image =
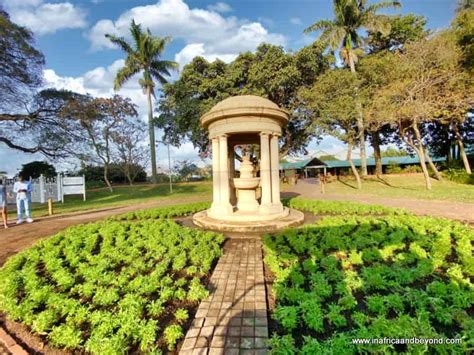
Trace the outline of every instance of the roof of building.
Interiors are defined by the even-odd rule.
[[[271,101],[265,98],[253,95],[240,95],[231,97],[230,97],[221,101],[214,106],[210,111],[211,112],[232,109],[236,108],[249,107],[268,108],[279,109],[278,105]]]
[[[350,166],[347,160],[330,160],[322,161],[316,158],[310,158],[294,162],[284,162],[280,163],[280,170],[302,169],[311,166],[325,165],[328,168],[349,168]],[[407,165],[418,164],[419,160],[417,156],[412,157],[410,156],[402,156],[398,157],[382,157],[382,165]],[[367,158],[367,166],[375,166],[375,158]],[[442,157],[432,157],[432,161],[436,162],[445,161],[446,159]],[[353,164],[357,167],[361,166],[361,159],[353,159]]]

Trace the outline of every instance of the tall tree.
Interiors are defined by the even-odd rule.
[[[66,144],[64,132],[60,133],[58,113],[61,108],[74,93],[50,89],[35,93],[42,83],[42,71],[44,63],[44,56],[35,46],[34,36],[29,30],[14,23],[10,19],[8,14],[0,8],[0,143],[12,149],[27,153],[41,153],[47,156],[64,156]]]
[[[78,137],[77,140],[84,144],[76,148],[74,155],[83,161],[87,160],[93,163],[99,163],[104,166],[103,175],[104,181],[108,187],[110,192],[114,192],[109,179],[109,174],[110,166],[113,162],[113,143],[114,133],[127,118],[132,117],[137,117],[137,112],[134,104],[127,98],[123,98],[119,95],[115,95],[111,98],[89,98],[78,100],[73,100],[62,110],[62,115],[74,118],[77,122],[78,126],[75,130]]]
[[[27,29],[16,24],[11,21],[8,14],[0,8],[0,110],[7,113],[13,113],[12,111],[20,108],[31,98],[33,91],[41,85],[42,79],[42,70],[44,63],[44,57],[42,53],[35,48],[34,38],[32,32]]]
[[[26,153],[40,153],[48,157],[61,158],[67,157],[70,153],[74,151],[75,138],[74,120],[70,120],[70,117],[64,117],[61,113],[71,100],[78,100],[86,96],[68,91],[52,89],[47,89],[37,93],[26,105],[23,113],[0,113],[0,142],[10,148]]]
[[[266,44],[261,44],[254,53],[242,53],[232,62],[227,64],[219,60],[210,63],[202,57],[196,57],[187,65],[183,69],[179,78],[175,83],[164,85],[164,97],[160,102],[158,124],[164,130],[166,139],[178,146],[183,140],[188,139],[205,155],[208,148],[208,139],[207,134],[200,125],[199,118],[220,101],[230,96],[245,94],[253,94],[268,98],[290,112],[290,121],[282,136],[282,152],[302,152],[310,136],[306,128],[310,124],[312,117],[307,114],[307,110],[301,110],[301,106],[298,101],[297,90],[303,86],[310,86],[319,75],[328,69],[332,60],[331,56],[325,55],[322,48],[315,45],[302,48],[299,52],[295,53],[286,52],[282,47]]]
[[[356,71],[355,65],[361,52],[361,46],[363,41],[358,31],[363,29],[371,31],[387,32],[389,28],[388,16],[376,13],[381,9],[401,6],[398,1],[384,1],[367,5],[367,0],[333,0],[333,10],[335,18],[332,20],[319,20],[304,30],[305,34],[316,31],[322,31],[319,38],[325,45],[333,50],[339,50],[340,57],[349,68],[354,75]],[[366,147],[365,146],[365,128],[363,115],[361,106],[359,103],[357,126],[359,131],[359,135],[358,139],[360,147],[361,164],[362,176],[367,175]]]
[[[357,122],[359,113],[359,109],[358,105],[361,99],[360,93],[355,90],[360,84],[359,79],[346,69],[336,69],[327,72],[319,78],[312,87],[301,89],[299,94],[305,102],[305,105],[313,117],[312,123],[307,130],[317,130],[336,137],[347,144],[347,160],[355,177],[357,184],[357,188],[361,190],[361,180],[358,172],[352,160],[352,150],[358,138]]]
[[[456,122],[466,115],[472,101],[472,85],[469,77],[460,71],[460,51],[450,36],[442,33],[428,40],[422,40],[406,46],[404,53],[400,56],[398,65],[393,67],[396,75],[393,81],[381,89],[373,99],[373,105],[378,106],[380,110],[384,110],[386,116],[393,118],[399,127],[401,136],[405,143],[417,153],[425,178],[426,189],[432,189],[426,164],[427,161],[434,173],[439,177],[439,173],[430,158],[426,149],[421,127],[428,122],[441,122],[445,120]]]
[[[114,84],[114,89],[119,90],[126,81],[130,80],[133,76],[142,72],[143,76],[139,81],[147,96],[148,110],[148,117],[152,179],[153,183],[157,182],[156,154],[155,143],[155,129],[153,117],[152,96],[154,96],[155,80],[162,85],[168,82],[164,76],[170,76],[170,70],[179,68],[176,62],[161,59],[163,53],[167,44],[172,40],[169,36],[163,38],[152,35],[149,29],[143,31],[140,25],[135,23],[133,19],[130,26],[130,31],[133,43],[128,43],[125,38],[115,36],[110,34],[106,34],[107,38],[125,52],[127,56],[124,65],[117,73]]]
[[[142,124],[135,119],[127,117],[117,125],[112,133],[112,138],[113,146],[112,153],[115,162],[116,161],[120,163],[118,165],[123,172],[130,185],[132,185],[138,176],[143,170],[144,167],[147,167],[146,161],[149,160],[146,147],[143,144],[146,138],[146,133],[143,129]]]
[[[430,33],[425,29],[426,21],[425,17],[409,14],[405,16],[396,16],[388,18],[390,29],[388,32],[369,30],[366,42],[368,50],[370,54],[362,59],[359,63],[358,68],[358,74],[363,77],[363,88],[369,93],[376,94],[377,89],[389,82],[393,77],[393,69],[395,58],[393,54],[402,51],[405,45],[426,38]],[[383,111],[371,110],[370,100],[368,107],[364,107],[364,116],[369,140],[374,150],[375,166],[375,171],[377,176],[382,175],[382,156],[380,146],[383,144],[399,142],[395,130],[390,124],[388,118]]]
[[[425,27],[427,21],[425,17],[412,14],[410,14],[403,16],[399,15],[388,18],[389,26],[389,31],[369,30],[367,33],[366,45],[367,44],[369,53],[375,53],[386,50],[389,51],[395,51],[402,50],[404,45],[427,37],[431,33]]]
[[[56,176],[56,170],[54,166],[45,161],[34,161],[29,163],[21,165],[23,166],[19,174],[26,179],[32,178],[34,179],[38,178],[42,175],[46,177],[52,177]]]
[[[459,2],[455,18],[451,26],[457,39],[458,44],[463,50],[463,66],[470,71],[474,71],[474,0],[464,0]]]

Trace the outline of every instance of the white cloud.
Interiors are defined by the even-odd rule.
[[[232,8],[229,4],[222,2],[217,2],[217,3],[209,5],[207,8],[208,9],[211,11],[222,13],[232,12]]]
[[[298,17],[294,17],[290,18],[290,23],[294,25],[302,25],[302,22],[300,18]]]
[[[86,20],[86,15],[85,11],[75,6],[69,2],[53,3],[45,3],[41,0],[6,0],[4,3],[5,8],[9,13],[13,22],[17,23],[30,29],[36,34],[41,35],[53,33],[59,30],[64,29],[83,28],[87,25]]]
[[[175,55],[175,60],[179,65],[181,67],[190,62],[194,57],[198,56],[202,56],[211,62],[218,58],[223,61],[228,63],[236,58],[237,54],[228,54],[210,53],[206,51],[204,43],[196,43],[190,44],[185,46],[182,50]]]
[[[191,8],[182,0],[161,0],[155,4],[135,7],[125,12],[114,21],[107,19],[99,20],[85,36],[91,41],[91,48],[95,50],[107,48],[116,48],[105,36],[106,32],[127,37],[129,32],[129,26],[132,19],[150,29],[154,34],[162,36],[170,35],[175,39],[179,39],[185,41],[185,47],[175,56],[182,65],[192,59],[191,54],[195,52],[207,58],[214,58],[218,57],[224,60],[231,60],[242,51],[253,50],[262,42],[285,44],[285,38],[282,34],[268,32],[261,23],[242,20],[233,16],[225,17],[214,11],[196,8]]]
[[[43,74],[46,87],[70,90],[83,94],[87,93],[94,96],[109,97],[117,93],[132,100],[132,102],[138,106],[139,117],[143,122],[143,129],[147,131],[147,108],[146,97],[138,83],[138,76],[132,78],[116,93],[113,89],[113,83],[117,70],[123,66],[124,60],[115,60],[110,66],[102,67],[98,67],[86,72],[80,76],[76,77],[61,76],[51,69],[44,70]],[[189,141],[177,148],[171,146],[171,151],[172,164],[177,161],[182,160],[186,160],[199,161],[198,152]],[[157,164],[166,170],[168,165],[167,154],[167,148],[162,144],[157,142]],[[19,165],[18,161],[29,161],[30,155],[21,154],[22,159],[16,159],[16,164],[13,160],[2,169],[8,169],[9,173],[13,173]],[[161,139],[161,133],[158,129],[156,136],[157,140]],[[0,145],[0,160],[3,160],[3,153]],[[148,141],[144,142],[148,147]]]
[[[115,61],[107,67],[98,67],[86,72],[82,76],[74,77],[61,76],[51,69],[44,70],[43,74],[46,87],[50,87],[69,90],[83,94],[90,94],[93,96],[110,97],[115,94],[119,94],[125,97],[129,97],[138,107],[140,115],[145,115],[146,111],[146,98],[141,88],[138,83],[139,76],[133,77],[117,92],[113,90],[113,84],[116,73],[124,64],[124,60],[120,59]]]

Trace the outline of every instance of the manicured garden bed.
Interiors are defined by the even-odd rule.
[[[0,309],[8,318],[21,322],[51,345],[62,349],[83,350],[96,354],[114,354],[138,351],[145,353],[173,350],[183,335],[197,304],[209,294],[205,286],[212,266],[221,253],[222,235],[183,227],[168,219],[158,217],[170,217],[188,214],[203,206],[196,204],[167,208],[162,208],[92,224],[88,224],[70,228],[9,259],[0,272]]]
[[[274,276],[272,290],[277,304],[271,315],[276,322],[271,342],[272,352],[276,354],[334,354],[407,352],[412,353],[467,353],[474,348],[474,292],[472,281],[474,274],[474,260],[472,256],[474,230],[460,223],[439,219],[406,215],[398,216],[393,215],[380,217],[354,215],[327,217],[314,224],[264,237],[265,263]],[[352,344],[352,339],[415,338],[459,338],[462,343],[453,345]],[[313,211],[327,210],[328,205],[321,207],[318,202],[294,202],[289,205]],[[360,209],[353,212],[364,214]]]

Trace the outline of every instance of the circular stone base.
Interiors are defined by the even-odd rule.
[[[202,211],[194,214],[193,219],[194,224],[203,228],[218,231],[241,232],[271,232],[290,227],[296,226],[304,222],[304,214],[297,210],[285,208],[286,216],[275,219],[248,222],[242,222],[234,220],[222,220],[209,217],[207,211]]]
[[[237,210],[230,215],[223,216],[219,215],[214,215],[211,210],[204,211],[208,217],[214,220],[220,221],[241,223],[252,222],[267,222],[272,221],[286,217],[289,215],[290,211],[288,208],[284,208],[280,212],[264,214],[260,214],[259,211],[249,212],[245,211],[245,212]]]

